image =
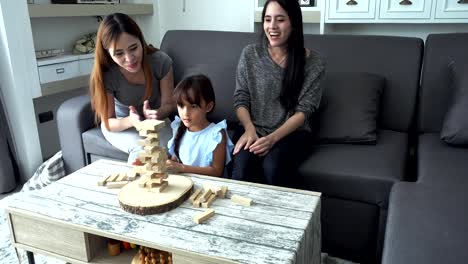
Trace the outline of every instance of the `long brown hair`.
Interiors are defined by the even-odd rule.
[[[97,124],[102,119],[109,131],[107,94],[102,74],[110,69],[111,65],[115,64],[108,51],[109,47],[115,44],[123,32],[138,38],[143,48],[142,67],[145,78],[145,93],[143,101],[151,97],[152,91],[153,76],[151,67],[148,61],[148,55],[158,51],[152,46],[147,44],[140,29],[134,20],[127,15],[120,13],[116,13],[106,16],[100,25],[97,34],[96,43],[94,64],[90,79],[90,89],[91,103],[92,107],[95,111],[95,120]]]
[[[206,104],[213,102],[213,106],[209,113],[213,111],[215,107],[215,95],[213,87],[211,82],[209,78],[204,75],[200,74],[198,75],[192,75],[187,77],[180,81],[176,87],[173,92],[173,98],[177,105],[181,107],[184,103],[184,100],[192,104],[196,105],[201,106],[202,99]],[[174,139],[174,152],[177,158],[180,160],[179,154],[180,142],[187,129],[183,122],[180,122],[176,135]]]

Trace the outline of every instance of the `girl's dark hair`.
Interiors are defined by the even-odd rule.
[[[183,106],[184,101],[201,106],[202,99],[206,104],[211,102],[214,104],[210,112],[214,111],[215,105],[215,95],[214,90],[212,84],[210,80],[207,76],[199,74],[200,75],[193,75],[186,77],[178,83],[174,90],[173,95],[174,102],[179,106]],[[179,153],[180,141],[187,129],[188,128],[181,121],[174,139],[174,152],[177,158],[180,160]]]
[[[302,18],[302,13],[299,4],[297,0],[267,0],[264,6],[262,14],[262,24],[264,23],[266,10],[268,6],[271,2],[276,2],[287,12],[291,24],[292,30],[287,43],[287,47],[288,55],[283,75],[280,101],[282,105],[288,112],[294,110],[298,102],[298,98],[304,81],[304,76],[305,54]],[[268,39],[263,29],[262,32],[262,41],[268,45]]]

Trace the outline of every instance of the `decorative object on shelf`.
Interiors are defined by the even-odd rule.
[[[412,5],[413,3],[409,0],[404,0],[399,3],[401,5]]]
[[[36,60],[37,59],[52,57],[62,55],[64,55],[64,49],[45,49],[47,50],[43,50],[35,51]]]
[[[120,2],[120,0],[51,0],[51,3],[54,4],[119,4]]]
[[[458,0],[457,3],[462,4],[468,4],[468,0]]]
[[[359,4],[358,3],[358,2],[354,0],[350,0],[345,4],[351,6]]]
[[[73,53],[78,54],[82,54],[93,53],[95,49],[96,37],[96,33],[92,33],[84,36],[78,40],[76,42],[73,51]]]
[[[313,0],[298,0],[301,7],[302,6],[315,6],[315,1]]]

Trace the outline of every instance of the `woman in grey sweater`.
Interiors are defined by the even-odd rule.
[[[318,108],[322,94],[320,82],[324,74],[325,66],[324,61],[318,53],[304,48],[304,42],[301,10],[297,0],[270,0],[265,3],[262,16],[263,28],[261,43],[248,45],[242,52],[238,66],[236,78],[236,89],[234,95],[234,105],[237,116],[243,126],[243,130],[237,132],[238,140],[234,150],[233,179],[252,181],[258,181],[257,177],[262,174],[268,184],[287,186],[293,186],[295,181],[290,178],[294,176],[300,162],[306,157],[307,149],[311,146],[312,140],[310,117]]]

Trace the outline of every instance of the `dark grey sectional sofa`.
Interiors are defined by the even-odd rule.
[[[339,82],[347,92],[342,95],[329,94],[328,101],[346,105],[342,109],[359,109],[369,120],[374,114],[374,134],[376,141],[362,141],[350,139],[348,134],[354,132],[359,121],[348,120],[337,112],[320,110],[315,117],[319,131],[324,128],[323,122],[337,130],[332,140],[320,141],[310,147],[311,154],[298,170],[301,181],[296,184],[299,188],[322,192],[322,249],[332,255],[362,263],[380,263],[388,210],[391,216],[403,216],[394,208],[402,207],[409,211],[420,205],[416,201],[398,202],[398,199],[410,199],[397,194],[407,192],[397,190],[392,192],[392,200],[389,201],[390,192],[395,184],[410,188],[415,184],[423,193],[424,187],[419,187],[419,183],[405,182],[416,177],[409,171],[412,153],[416,146],[413,142],[417,103],[424,48],[423,40],[416,38],[381,36],[316,35],[305,35],[305,45],[322,53],[327,59],[327,72],[324,83],[324,90],[329,91],[336,88],[326,87]],[[235,75],[238,58],[243,47],[258,40],[258,35],[251,33],[200,31],[168,31],[162,42],[161,49],[173,59],[175,82],[179,81],[184,74],[195,72],[205,73],[211,78],[215,88],[217,104],[211,119],[218,120],[226,118],[230,129],[234,129],[237,122],[232,106],[232,97],[235,86]],[[70,173],[99,158],[126,160],[126,155],[113,147],[105,141],[99,129],[94,124],[88,96],[82,96],[71,99],[63,104],[58,111],[58,123],[60,139],[66,171]],[[375,93],[369,92],[367,78],[362,78],[363,73],[379,76],[384,83],[375,103],[375,109],[362,108],[354,99],[366,96],[375,101]],[[405,232],[397,229],[403,220],[396,217],[386,235],[393,251],[385,249],[385,263],[400,263],[388,259],[401,252],[401,248],[396,247],[391,232]],[[420,103],[420,112],[426,112],[426,104]],[[425,134],[420,139],[420,147],[424,149]],[[317,139],[328,136],[318,133]],[[419,172],[424,162],[419,161]],[[437,136],[426,140],[438,140]],[[356,77],[363,82],[355,83]],[[418,157],[423,157],[419,148]],[[466,154],[466,149],[459,152]],[[437,129],[429,131],[437,133]]]
[[[434,263],[454,264],[467,262],[468,256],[467,246],[468,242],[468,212],[465,205],[468,200],[468,148],[446,144],[440,137],[445,115],[451,106],[454,87],[451,83],[449,64],[454,61],[461,62],[468,66],[468,33],[461,34],[439,34],[429,35],[426,41],[421,86],[419,96],[418,121],[417,172],[417,182],[413,183],[400,182],[392,188],[383,259],[383,264],[430,264]],[[468,101],[468,95],[463,98]]]

